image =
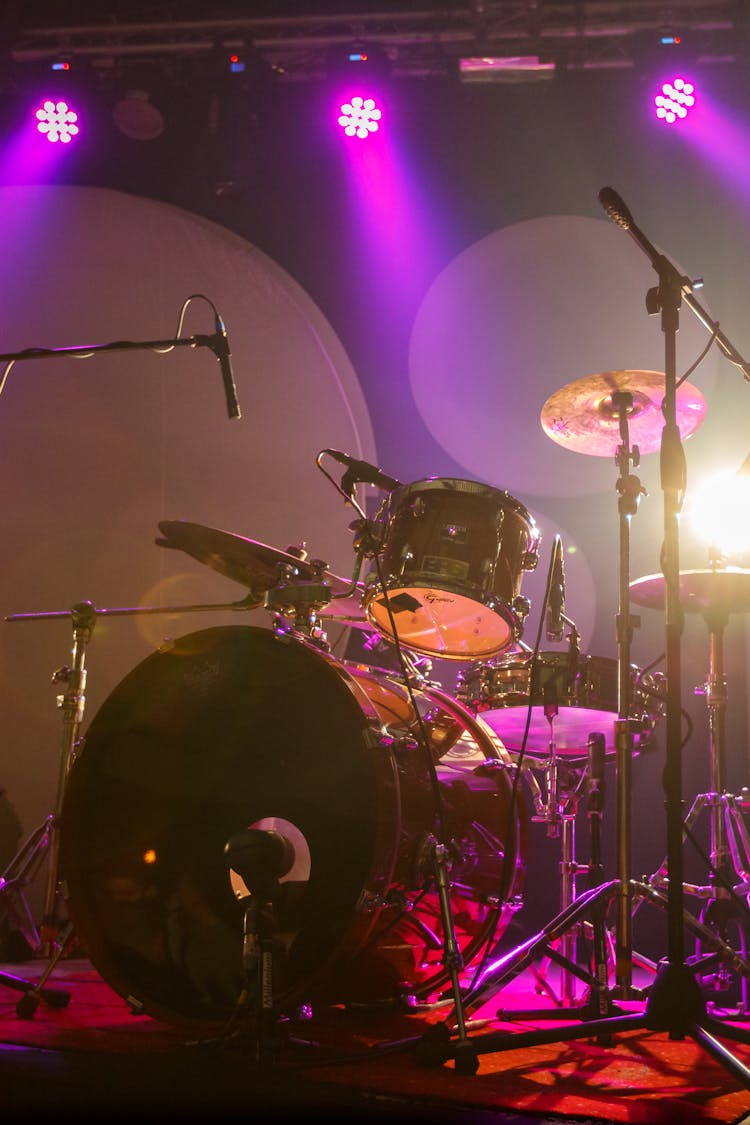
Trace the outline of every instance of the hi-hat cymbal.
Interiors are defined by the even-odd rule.
[[[596,456],[614,456],[621,443],[619,410],[613,405],[612,395],[617,391],[631,395],[632,404],[628,404],[628,434],[631,445],[637,446],[641,454],[653,452],[660,448],[665,420],[662,410],[665,387],[665,375],[661,372],[637,370],[613,370],[585,377],[563,387],[549,397],[542,408],[541,419],[543,430],[552,440],[570,450]],[[702,423],[706,409],[705,400],[699,389],[684,381],[675,392],[676,423],[683,440],[691,435]]]
[[[687,570],[680,573],[680,599],[682,607],[686,612],[703,612],[713,610],[742,613],[750,611],[750,570],[736,567],[727,567],[720,569]],[[631,595],[635,602],[649,608],[664,609],[666,584],[663,574],[656,574],[643,577],[629,584]]]
[[[352,585],[350,581],[340,578],[328,571],[326,564],[308,560],[304,551],[302,557],[229,532],[189,522],[164,520],[157,524],[164,537],[156,539],[156,545],[181,550],[224,576],[243,584],[262,600],[262,596],[282,581],[297,578],[301,580],[322,579],[331,589],[332,593],[343,593]]]

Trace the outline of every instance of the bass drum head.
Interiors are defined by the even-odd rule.
[[[242,986],[243,907],[238,879],[232,875],[223,850],[229,838],[249,827],[276,827],[294,846],[295,865],[279,888],[279,931],[286,948],[284,971],[275,982],[281,996],[294,991],[296,982],[308,982],[342,944],[371,865],[380,815],[369,717],[344,680],[313,650],[252,627],[229,627],[194,633],[151,655],[128,674],[95,715],[69,775],[61,821],[60,871],[67,887],[69,913],[82,946],[103,977],[123,996],[134,997],[148,1013],[171,1022],[226,1018],[234,1009]]]

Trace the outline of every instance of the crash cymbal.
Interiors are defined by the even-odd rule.
[[[703,612],[716,609],[731,612],[750,612],[750,570],[736,567],[727,567],[720,569],[700,569],[684,571],[680,573],[680,598],[683,609],[687,612]],[[649,608],[663,609],[665,605],[665,580],[662,574],[644,576],[630,584],[631,597],[636,603]]]
[[[233,533],[189,522],[164,520],[159,522],[158,526],[164,537],[155,539],[157,545],[182,551],[221,574],[247,587],[262,600],[262,595],[280,582],[296,578],[303,580],[322,579],[331,589],[332,593],[343,593],[351,586],[351,581],[340,578],[328,571],[326,564],[308,558],[303,548],[301,558],[290,550],[284,551]]]
[[[632,404],[628,412],[628,434],[631,445],[637,446],[642,455],[660,449],[665,419],[662,410],[665,386],[665,374],[654,371],[632,370],[613,370],[585,377],[563,387],[548,398],[541,410],[542,426],[546,434],[558,444],[570,450],[596,456],[614,456],[621,442],[619,412],[613,407],[612,396],[616,391],[631,394]],[[697,388],[685,381],[676,389],[676,423],[683,440],[691,435],[702,423],[706,408],[705,398]]]

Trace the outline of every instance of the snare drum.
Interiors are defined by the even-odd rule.
[[[618,716],[618,665],[617,660],[580,654],[574,657],[566,651],[539,652],[532,672],[532,654],[507,653],[497,659],[477,664],[459,678],[456,696],[478,714],[500,737],[508,752],[519,753],[522,747],[529,706],[532,710],[525,750],[532,756],[548,756],[552,742],[557,754],[580,757],[587,755],[589,734],[599,733],[605,736],[605,753],[614,754],[614,723]],[[644,749],[651,738],[658,717],[663,709],[664,692],[658,677],[641,674],[635,666],[631,666],[631,721],[636,749]]]
[[[395,639],[417,653],[452,660],[482,659],[503,652],[519,638],[530,606],[520,595],[524,571],[536,568],[540,535],[531,514],[508,493],[480,483],[456,479],[431,478],[395,489],[390,497],[379,570],[368,575],[364,609],[372,627],[391,641]]]

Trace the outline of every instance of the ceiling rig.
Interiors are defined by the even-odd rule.
[[[737,0],[705,0],[701,3],[636,0],[567,3],[556,0],[473,0],[468,4],[420,9],[383,10],[383,5],[343,12],[324,5],[300,4],[306,14],[241,17],[225,13],[229,5],[214,4],[212,18],[173,19],[171,5],[149,5],[150,20],[141,22],[117,17],[115,5],[93,5],[91,22],[61,23],[59,19],[28,18],[11,36],[10,57],[17,67],[61,58],[87,60],[93,67],[112,67],[119,60],[200,60],[225,52],[251,51],[282,80],[300,81],[326,77],[334,57],[356,45],[379,53],[395,76],[440,76],[454,72],[460,59],[468,57],[537,57],[572,69],[635,65],[644,49],[664,35],[677,35],[696,61],[733,62],[744,49],[746,16]]]

